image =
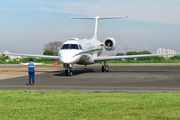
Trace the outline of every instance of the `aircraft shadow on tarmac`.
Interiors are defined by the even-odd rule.
[[[136,72],[145,73],[150,73],[153,72],[151,73],[162,72],[171,72],[169,71],[112,71],[115,72],[133,72],[138,73]]]
[[[120,71],[122,70],[118,71],[117,70],[115,71],[111,71],[107,73],[166,73],[171,71]],[[78,70],[73,70],[73,76],[76,75],[78,75],[86,73],[92,73],[93,72],[102,73],[99,69],[99,71],[93,69],[85,68],[84,69]],[[57,74],[54,74],[54,76],[66,76],[64,69],[63,71],[57,71]]]
[[[96,70],[89,68],[84,68],[82,69],[73,69],[73,76],[76,75],[78,75],[86,73],[94,72]],[[66,76],[65,71],[64,70],[60,71],[60,74],[58,70],[58,74],[53,74],[56,76]]]

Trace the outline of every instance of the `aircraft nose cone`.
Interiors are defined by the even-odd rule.
[[[71,59],[67,58],[64,58],[62,59],[61,60],[62,63],[70,64],[71,63]]]
[[[72,54],[70,54],[66,52],[63,53],[61,53],[60,56],[60,60],[62,63],[71,64],[72,64],[74,60],[71,58],[75,55],[71,53]]]
[[[70,56],[64,55],[61,54],[60,62],[61,61],[63,63],[67,63],[67,64],[71,62]]]
[[[60,51],[59,57],[60,56],[59,58],[62,63],[67,64],[74,64],[78,62],[82,54],[82,51],[77,50],[79,51],[65,50],[67,51],[63,50],[65,51]]]

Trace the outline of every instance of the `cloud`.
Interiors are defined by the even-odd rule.
[[[0,11],[5,11],[18,12],[22,12],[28,9],[18,9],[6,8],[0,8]]]
[[[55,12],[61,12],[57,10],[57,9],[44,6],[40,6],[37,8],[33,8],[36,9],[44,11]]]
[[[150,0],[152,1],[144,0],[135,0],[137,1],[131,0],[98,0],[100,1],[82,2],[69,2],[63,3],[59,2],[53,3],[42,3],[41,5],[45,6],[43,7],[39,7],[39,10],[45,11],[58,12],[68,13],[81,15],[86,16],[94,16],[98,15],[103,16],[112,16],[123,15],[127,15],[129,16],[129,20],[133,21],[146,22],[152,23],[173,24],[180,24],[179,18],[180,20],[179,12],[180,14],[180,7],[177,5],[180,5],[180,1],[176,0]]]
[[[116,16],[128,15],[128,20],[132,21],[145,22],[153,23],[170,24],[180,24],[179,18],[180,20],[179,12],[180,14],[180,1],[178,0],[125,0],[92,0],[90,1],[78,0],[75,2],[72,0],[67,1],[63,0],[61,1],[55,0],[51,1],[43,0],[35,1],[37,0],[8,0],[10,5],[11,4],[15,4],[19,6],[16,9],[12,7],[11,9],[7,8],[0,8],[0,10],[9,11],[19,12],[20,11],[25,11],[25,7],[23,6],[28,6],[28,10],[32,9],[33,10],[45,11],[52,12],[58,12],[72,14],[76,14],[82,16]]]

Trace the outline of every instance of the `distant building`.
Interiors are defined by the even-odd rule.
[[[157,54],[166,54],[171,53],[175,53],[177,52],[171,49],[161,48],[160,48],[158,49],[157,50]],[[162,56],[165,57],[173,57],[175,55],[165,55],[167,56]]]
[[[8,57],[12,60],[17,59],[17,58],[22,59],[22,57],[20,56],[6,55],[6,56],[10,56]],[[2,52],[5,53],[11,53],[8,51],[4,51],[6,52]],[[0,53],[0,56],[2,56],[2,53]]]

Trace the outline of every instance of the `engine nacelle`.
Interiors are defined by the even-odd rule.
[[[113,38],[106,38],[104,41],[104,48],[109,51],[111,51],[115,49],[116,45],[115,39]]]

